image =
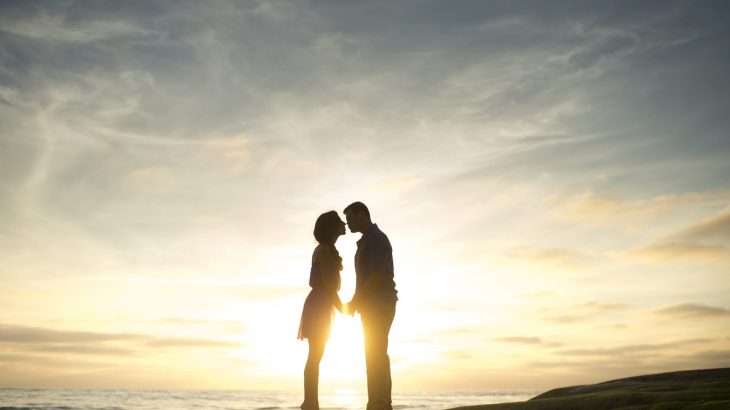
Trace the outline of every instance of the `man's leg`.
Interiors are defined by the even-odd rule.
[[[379,349],[375,346],[378,342],[377,322],[375,318],[376,312],[370,307],[361,309],[361,317],[364,340],[365,355],[367,379],[368,400],[367,409],[372,410],[378,399],[378,393],[379,389],[376,385],[380,379],[377,374],[377,361],[375,355]]]
[[[362,310],[361,316],[365,341],[365,349],[368,389],[368,410],[392,410],[391,390],[390,361],[387,351],[388,347],[388,336],[395,312],[395,304],[386,304],[384,305],[372,305]]]
[[[387,405],[385,409],[392,410],[392,399],[391,395],[392,391],[392,384],[390,360],[388,352],[389,333],[394,319],[396,306],[395,301],[391,304],[387,304],[383,306],[384,310],[384,347],[383,351],[384,359],[382,363],[383,369],[382,373],[383,379],[383,392],[384,399]]]

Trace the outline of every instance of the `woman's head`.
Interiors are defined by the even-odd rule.
[[[337,238],[341,235],[345,234],[345,224],[338,215],[336,211],[330,211],[320,215],[316,221],[314,229],[314,237],[319,243],[323,243],[333,245]]]

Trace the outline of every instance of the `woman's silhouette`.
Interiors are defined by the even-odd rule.
[[[329,335],[334,315],[334,309],[342,310],[342,303],[337,293],[340,288],[341,280],[342,260],[335,246],[338,237],[345,234],[345,224],[335,211],[329,211],[319,216],[314,226],[314,237],[319,243],[313,253],[309,280],[309,284],[312,288],[305,301],[302,313],[298,337],[300,339],[308,338],[309,352],[304,371],[304,401],[300,409],[307,410],[319,410],[318,395],[319,367]]]

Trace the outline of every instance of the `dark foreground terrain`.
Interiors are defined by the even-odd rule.
[[[577,410],[588,409],[592,410],[611,409],[629,410],[650,409],[662,410],[679,409],[730,409],[730,368],[683,371],[625,378],[591,385],[565,387],[548,391],[525,402],[460,407],[459,410],[498,410],[502,409],[525,410]]]

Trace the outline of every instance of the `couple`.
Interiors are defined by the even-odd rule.
[[[300,324],[299,339],[308,339],[309,351],[304,373],[304,401],[301,406],[302,410],[319,410],[318,395],[319,365],[322,358],[334,316],[334,309],[352,315],[356,312],[360,313],[363,328],[367,377],[368,399],[367,410],[392,410],[390,362],[388,354],[388,334],[395,315],[397,292],[395,288],[392,251],[388,238],[371,220],[368,208],[362,202],[354,202],[344,209],[347,225],[353,233],[363,233],[358,242],[355,258],[356,290],[350,303],[342,304],[338,292],[341,282],[342,259],[335,246],[336,239],[345,234],[345,224],[334,210],[320,215],[315,224],[314,236],[319,244],[313,252],[309,283],[312,288],[305,301]]]

